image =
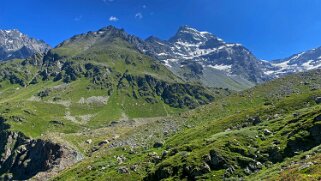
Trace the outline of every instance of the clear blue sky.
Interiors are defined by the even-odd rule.
[[[198,29],[211,32],[228,42],[236,42],[241,43],[249,49],[259,58],[267,60],[286,57],[297,52],[321,46],[321,0],[1,0],[0,13],[0,29],[9,29],[16,28],[33,37],[44,40],[53,46],[73,35],[97,29],[112,24],[140,37],[145,38],[152,34],[166,40],[173,35],[181,25],[189,25]]]

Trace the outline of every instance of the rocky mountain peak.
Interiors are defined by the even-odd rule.
[[[159,38],[154,36],[151,36],[145,39],[147,40],[144,41],[151,42],[160,42],[164,41]]]
[[[96,32],[94,33],[103,34],[107,34],[117,36],[125,36],[129,35],[125,32],[125,30],[121,28],[121,29],[111,25],[108,26],[100,29]]]
[[[223,77],[231,82],[237,82],[243,86],[248,87],[268,79],[264,74],[261,68],[263,65],[250,51],[240,44],[232,43],[226,43],[221,39],[217,37],[213,34],[205,31],[200,31],[194,28],[187,26],[181,26],[173,37],[168,40],[161,40],[155,37],[150,37],[146,40],[145,53],[154,57],[162,62],[171,70],[182,78],[188,80],[192,79],[201,82],[207,86],[235,88],[235,87],[228,85],[224,82],[218,84],[218,80],[212,80],[216,77]]]
[[[181,43],[179,42],[195,44],[199,43],[204,43],[208,41],[212,41],[214,40],[218,42],[219,42],[223,41],[212,34],[208,32],[204,31],[199,31],[196,29],[185,25],[180,27],[175,35],[171,38],[170,38],[169,42],[174,43]]]
[[[26,58],[36,53],[42,53],[47,52],[50,48],[50,46],[43,41],[32,38],[22,33],[18,30],[17,29],[14,29],[10,30],[0,30],[0,60],[7,60],[17,58]]]

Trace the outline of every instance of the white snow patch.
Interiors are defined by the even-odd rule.
[[[264,73],[264,74],[269,75],[274,74],[276,72],[274,71],[267,71],[265,72]]]
[[[172,67],[170,63],[171,62],[175,62],[179,60],[177,59],[166,59],[168,60],[163,60],[165,66],[169,67],[170,69]]]
[[[203,34],[201,35],[212,34],[206,31],[203,31],[199,33]]]
[[[303,52],[301,53],[300,53],[291,58],[289,61],[296,59],[300,57],[307,52]]]
[[[220,64],[222,65],[217,64],[215,65],[208,65],[208,67],[219,70],[229,72],[231,71],[232,65],[228,65]]]
[[[162,43],[158,41],[155,42],[157,43],[164,46],[165,44]]]
[[[233,44],[226,44],[227,47],[242,46],[242,44],[236,43]]]
[[[164,53],[159,53],[158,56],[165,56],[169,54],[162,52]]]
[[[287,64],[291,61],[289,60],[287,61],[286,61],[279,63],[271,64],[277,67],[279,67],[284,69],[288,67],[289,65]]]

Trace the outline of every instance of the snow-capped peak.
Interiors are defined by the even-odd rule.
[[[275,77],[279,77],[286,74],[305,71],[320,68],[321,66],[321,47],[317,48],[316,48],[296,54],[284,59],[279,60],[271,61],[271,67],[267,68],[265,72],[265,74],[269,75],[273,75]]]
[[[208,41],[214,41],[218,42],[223,41],[212,34],[208,32],[204,31],[198,31],[197,29],[189,27],[190,26],[182,26],[182,28],[181,26],[174,37],[173,37],[169,40],[171,43],[180,42],[184,42],[192,44],[195,44],[204,43]]]
[[[42,41],[31,38],[26,35],[22,33],[17,29],[13,29],[11,30],[0,30],[0,48],[3,52],[0,56],[0,60],[5,60],[15,58],[25,58],[35,53],[42,53],[48,51],[51,47]]]

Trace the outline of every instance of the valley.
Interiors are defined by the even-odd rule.
[[[249,50],[237,43],[227,43],[208,32],[199,31],[187,26],[182,26],[174,37],[167,41],[152,37],[144,40],[115,27],[109,26],[97,30],[73,36],[51,49],[43,51],[36,50],[32,53],[15,57],[9,60],[4,57],[0,63],[0,132],[0,180],[167,180],[319,180],[320,148],[321,72],[318,68],[319,51],[313,50],[282,60],[277,60],[269,62],[257,59]],[[294,65],[302,64],[303,68]],[[26,37],[18,33],[18,37]]]

